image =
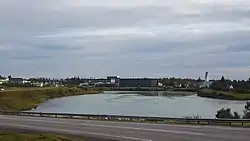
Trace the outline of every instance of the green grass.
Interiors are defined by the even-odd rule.
[[[39,88],[33,89],[35,88],[29,89],[31,88],[21,89],[14,89],[1,92],[0,93],[0,110],[5,110],[18,111],[29,110],[36,107],[41,103],[46,101],[46,100],[55,98],[71,96],[77,95],[90,94],[94,94],[99,93],[98,91],[90,90],[85,90],[76,88],[72,88],[64,87],[57,88],[51,87],[53,88]]]
[[[234,100],[250,100],[250,94],[247,94],[246,92],[246,94],[231,92],[218,91],[209,89],[202,89],[204,90],[200,90],[198,93],[198,96],[211,98],[218,99]]]
[[[46,134],[38,134],[22,133],[23,134],[19,133],[15,133],[4,131],[0,131],[0,141],[85,141],[82,139],[74,139],[58,135]]]

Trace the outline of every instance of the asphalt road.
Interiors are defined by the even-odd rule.
[[[91,121],[87,120],[65,119],[47,118],[39,117],[24,117],[0,115],[0,128],[10,128],[30,130],[42,132],[49,132],[54,133],[75,135],[79,136],[96,137],[106,139],[111,139],[119,141],[246,141],[250,139],[250,128],[221,127],[217,126],[204,126],[174,125],[157,124],[137,123],[119,122],[103,121]]]

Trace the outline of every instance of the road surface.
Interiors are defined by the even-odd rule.
[[[194,125],[196,126],[182,125],[171,125],[139,123],[120,122],[102,121],[79,120],[75,119],[44,118],[42,117],[34,117],[16,116],[0,115],[0,128],[10,128],[30,130],[42,132],[46,132],[63,134],[67,134],[79,136],[96,137],[106,139],[111,139],[119,141],[245,141],[250,140],[250,128],[236,128],[230,127],[208,126],[202,126]]]

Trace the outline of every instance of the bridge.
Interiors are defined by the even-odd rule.
[[[215,122],[216,119],[194,119],[176,118],[138,117],[134,117],[126,116],[122,118],[122,116],[106,115],[88,115],[66,114],[39,113],[25,112],[0,112],[0,128],[13,129],[53,133],[97,138],[104,139],[119,141],[215,141],[244,141],[249,140],[250,134],[250,128],[246,128],[225,126],[197,125],[203,122],[208,122],[209,124],[222,123],[226,123],[231,126],[235,123],[242,123],[236,125],[243,126],[250,123],[250,120],[219,120]],[[159,124],[159,122],[163,122],[163,120],[172,120],[187,122],[196,122],[196,125],[187,125]],[[137,120],[144,121],[144,122],[128,122],[131,120]],[[144,123],[149,120],[152,123]],[[118,118],[118,120],[114,119]]]

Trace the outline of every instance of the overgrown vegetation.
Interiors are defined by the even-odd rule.
[[[220,80],[214,80],[212,84],[208,90],[208,88],[199,90],[198,92],[198,96],[212,98],[218,99],[237,100],[250,100],[250,77],[247,81],[245,80],[230,80],[226,79],[222,76]]]
[[[242,116],[237,112],[233,112],[233,115],[230,108],[224,109],[226,108],[223,108],[217,111],[216,118],[221,119],[238,119],[242,118],[246,119],[250,119],[250,102],[247,102],[245,106],[244,115]]]
[[[236,112],[235,111],[232,115],[231,110],[230,108],[224,109],[226,108],[224,108],[220,109],[218,112],[217,110],[216,118],[221,119],[240,119],[241,116]]]
[[[8,110],[19,111],[28,110],[37,107],[40,103],[44,102],[49,99],[57,98],[61,97],[79,95],[88,94],[92,94],[99,93],[98,91],[92,90],[85,90],[77,88],[72,88],[64,87],[56,88],[52,87],[54,88],[32,89],[13,90],[0,92],[0,110]]]
[[[210,98],[219,99],[234,100],[250,100],[250,93],[238,93],[231,91],[232,92],[228,91],[227,92],[225,91],[221,91],[209,89],[203,89],[198,91],[198,96]]]
[[[62,136],[49,134],[35,134],[21,133],[23,134],[9,132],[7,131],[0,131],[0,140],[3,141],[85,141],[82,139],[74,139]]]

